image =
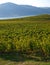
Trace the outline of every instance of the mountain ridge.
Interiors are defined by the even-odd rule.
[[[27,16],[32,15],[47,14],[50,14],[50,8],[45,7],[47,8],[42,7],[44,8],[42,8],[33,6],[27,5],[19,5],[12,3],[8,2],[6,3],[0,4],[0,18],[5,17],[14,17],[25,16],[29,15]]]

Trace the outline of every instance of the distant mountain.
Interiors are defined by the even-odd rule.
[[[9,2],[7,3],[0,4],[0,18],[5,17],[15,17],[22,16],[33,15],[46,14],[50,14],[50,8],[45,7],[43,8],[36,7],[27,5],[19,5],[12,3]]]

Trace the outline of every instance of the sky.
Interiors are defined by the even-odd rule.
[[[8,2],[10,2],[21,5],[30,5],[38,7],[50,7],[50,0],[0,0],[0,4]]]

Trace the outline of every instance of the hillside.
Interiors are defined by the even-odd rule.
[[[7,3],[0,4],[0,18],[11,17],[17,17],[24,16],[33,15],[46,14],[50,14],[50,8],[44,8],[46,7],[42,8],[37,7],[26,5],[19,5],[12,3],[9,2]]]
[[[19,19],[21,20],[32,21],[37,21],[42,20],[40,21],[45,20],[50,20],[50,15],[48,14],[41,14],[43,15],[34,16],[30,16]]]
[[[50,65],[50,15],[47,14],[45,15],[34,16],[22,18],[14,19],[0,20],[0,65]]]
[[[18,18],[5,19],[2,20],[1,18],[0,21],[17,21],[15,20],[20,21],[24,21],[22,22],[27,21],[45,21],[50,20],[50,15],[48,14],[41,14],[43,15],[33,16],[29,16]]]

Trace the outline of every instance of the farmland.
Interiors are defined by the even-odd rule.
[[[1,64],[0,65],[6,65],[3,63],[9,63],[10,61],[12,62],[9,64],[7,65],[12,65],[11,63],[14,63],[13,65],[17,65],[18,65],[18,61],[19,63],[19,65],[21,65],[21,64],[24,65],[30,65],[28,64],[32,65],[36,65],[34,64],[39,65],[50,65],[50,61],[49,63],[50,59],[50,15],[38,15],[40,16],[25,17],[26,18],[14,19],[4,20],[0,20],[0,60]],[[42,61],[47,61],[47,63],[46,63]],[[27,64],[22,64],[23,62]],[[29,64],[26,63],[27,61],[28,63]]]

